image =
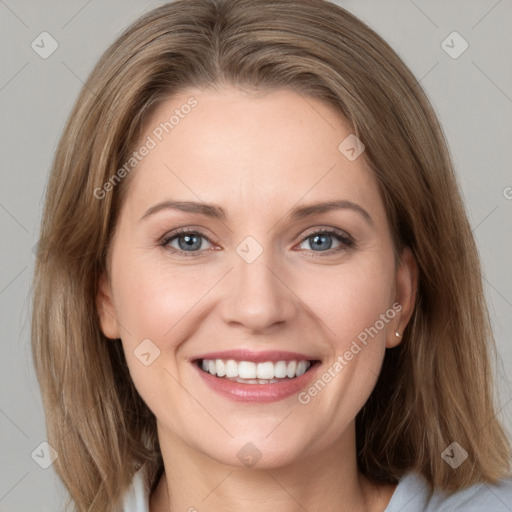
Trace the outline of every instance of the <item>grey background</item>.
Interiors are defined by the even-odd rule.
[[[144,12],[163,3],[129,0],[41,0],[0,0],[0,37],[2,49],[2,64],[0,70],[0,138],[2,146],[0,172],[0,226],[1,244],[0,275],[1,375],[0,398],[0,511],[56,511],[63,501],[64,492],[52,468],[42,469],[30,455],[46,437],[41,399],[32,364],[29,341],[30,323],[30,284],[35,258],[32,250],[37,241],[43,195],[52,157],[67,116],[86,77],[101,54],[125,26]],[[449,142],[483,262],[487,295],[500,356],[498,384],[501,406],[499,415],[510,433],[512,429],[512,393],[509,378],[512,368],[512,271],[512,194],[511,151],[512,119],[512,0],[434,0],[349,0],[337,2],[364,20],[391,44],[421,81],[439,116]],[[446,53],[440,43],[455,30],[469,43],[468,49],[455,60]],[[44,30],[58,42],[58,49],[47,59],[41,58],[31,47],[31,43]],[[446,43],[461,49],[458,41]]]

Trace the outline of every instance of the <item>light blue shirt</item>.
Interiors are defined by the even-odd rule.
[[[384,512],[512,512],[512,479],[505,479],[494,485],[483,483],[475,485],[450,495],[442,491],[436,491],[429,498],[429,489],[426,481],[420,474],[410,471],[403,476],[395,490],[389,503]],[[144,483],[144,466],[135,473],[130,489],[123,495],[122,506],[119,512],[149,512],[149,490]]]
[[[512,512],[512,479],[504,479],[496,485],[481,483],[451,494],[438,490],[429,497],[429,490],[427,482],[422,475],[412,471],[405,474],[400,481],[389,503],[384,512]]]

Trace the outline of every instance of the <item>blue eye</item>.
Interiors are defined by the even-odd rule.
[[[202,248],[204,239],[210,242],[208,238],[200,232],[187,230],[188,229],[182,229],[171,236],[167,237],[162,241],[161,245],[171,249],[175,252],[192,253],[196,253],[206,249]],[[178,247],[171,245],[172,242],[178,242]]]
[[[314,252],[328,252],[330,253],[338,251],[351,247],[354,241],[347,236],[339,234],[339,233],[333,230],[318,230],[305,237],[301,243],[301,245],[308,241]],[[333,237],[340,245],[332,249],[333,241]]]

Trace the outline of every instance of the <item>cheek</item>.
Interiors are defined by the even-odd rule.
[[[342,430],[353,420],[364,405],[375,386],[380,370],[385,352],[385,339],[396,312],[392,307],[393,301],[394,283],[391,270],[386,271],[385,266],[375,260],[374,264],[350,268],[346,267],[327,279],[316,280],[317,285],[323,284],[327,292],[321,293],[317,286],[308,304],[315,315],[321,318],[331,357],[318,377],[311,385],[299,395],[299,403],[314,416],[327,418],[328,427],[324,430],[322,443],[329,443],[334,441]]]
[[[134,336],[160,340],[174,337],[175,330],[179,328],[181,322],[214,283],[215,282],[196,269],[189,267],[177,271],[172,269],[164,263],[134,258],[121,261],[115,276],[114,289],[116,289],[116,311],[120,321],[129,333],[127,337]]]
[[[177,358],[182,341],[190,335],[192,314],[199,300],[215,282],[203,274],[201,279],[198,271],[187,269],[174,270],[164,263],[154,261],[150,262],[133,254],[123,258],[119,258],[112,276],[113,287],[116,291],[115,296],[115,308],[121,327],[123,349],[132,380],[139,393],[150,409],[159,417],[162,413],[163,403],[172,404],[171,410],[186,400],[176,380],[180,371]]]
[[[173,268],[165,261],[146,258],[132,252],[126,253],[126,257],[118,257],[112,276],[112,281],[115,292],[115,310],[121,326],[123,348],[129,369],[135,385],[150,407],[157,402],[163,386],[173,387],[172,375],[177,377],[182,369],[178,363],[181,348],[199,326],[200,321],[195,317],[207,301],[201,301],[215,285],[219,278],[215,272],[207,271],[205,267],[191,265],[179,269]]]
[[[364,333],[378,322],[377,326],[380,334],[385,335],[388,323],[381,324],[379,320],[391,307],[393,301],[394,285],[394,273],[393,266],[388,262],[372,257],[365,260],[361,259],[353,264],[342,265],[333,272],[332,270],[311,273],[307,278],[298,283],[299,288],[298,295],[302,297],[308,297],[306,303],[309,309],[322,320],[326,333],[332,340],[337,353],[347,350],[352,340],[364,339]]]

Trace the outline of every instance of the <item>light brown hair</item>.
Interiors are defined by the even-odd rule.
[[[110,180],[127,159],[145,128],[144,122],[164,99],[189,87],[221,87],[225,84],[264,90],[291,87],[300,94],[321,99],[339,112],[366,146],[364,156],[378,182],[392,230],[396,255],[406,246],[411,248],[419,266],[419,285],[415,310],[398,347],[387,350],[378,383],[356,420],[358,465],[373,481],[396,483],[409,468],[419,471],[433,487],[455,491],[478,482],[493,482],[510,473],[510,443],[497,417],[492,366],[495,348],[483,293],[479,259],[442,130],[419,83],[390,46],[360,20],[342,8],[323,0],[181,0],[161,6],[140,18],[115,41],[98,62],[77,99],[58,146],[48,184],[34,282],[32,334],[33,357],[45,408],[49,442],[60,454],[54,465],[78,511],[112,511],[140,463],[147,463],[152,486],[162,470],[155,419],[131,382],[120,340],[109,340],[100,331],[96,300],[99,276],[108,271],[106,259],[120,207],[131,180],[129,175],[98,200],[93,192]],[[455,471],[441,457],[441,452],[454,440],[468,452],[468,459]]]

